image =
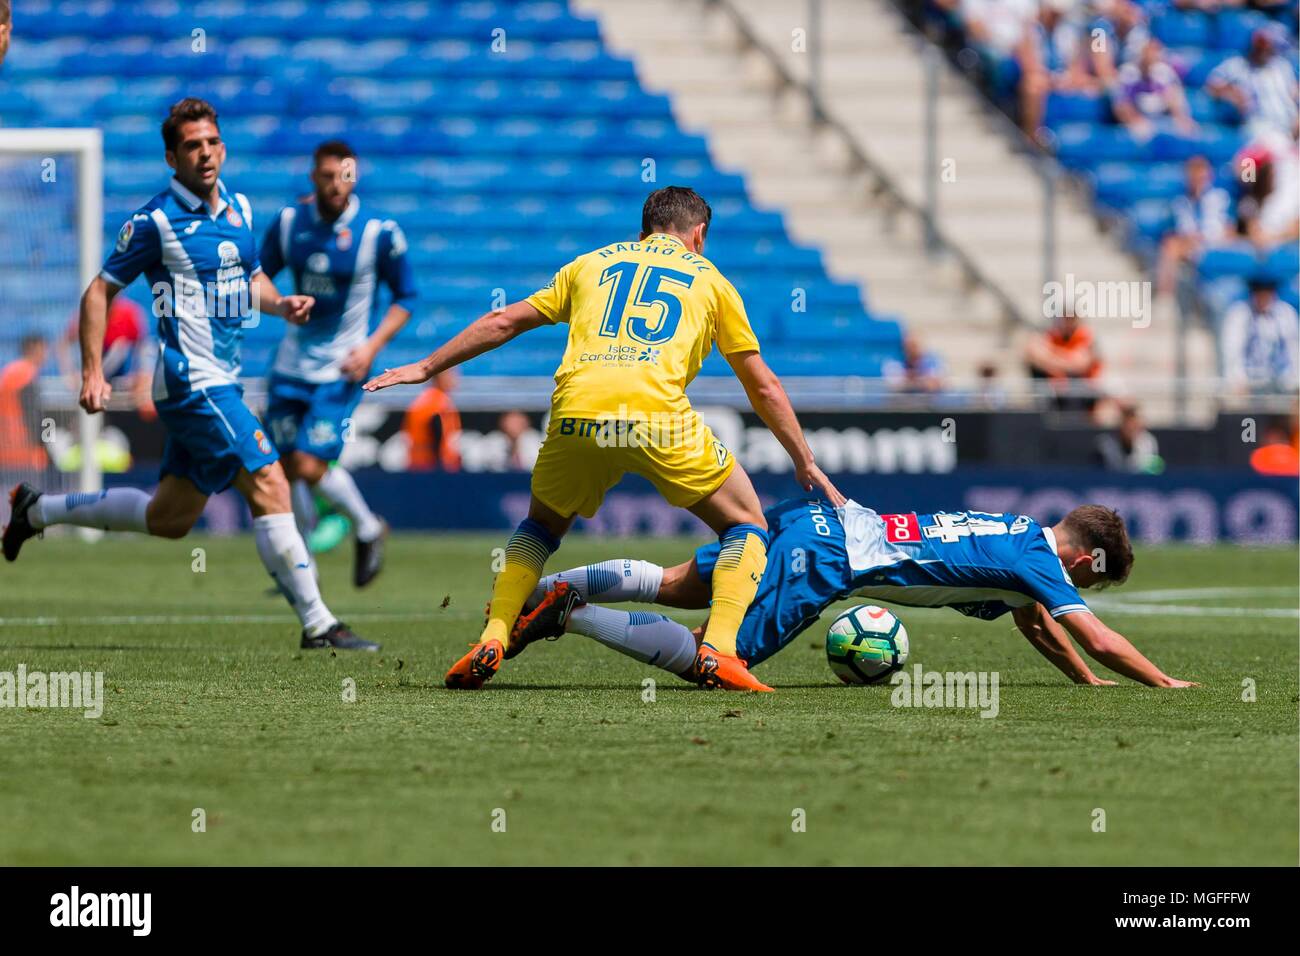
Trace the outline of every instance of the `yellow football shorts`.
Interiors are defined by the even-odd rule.
[[[690,507],[720,487],[735,466],[734,457],[693,410],[684,415],[668,415],[649,421],[552,417],[532,473],[531,488],[534,497],[565,518],[577,514],[590,518],[597,512],[606,493],[628,472],[647,478],[671,506]]]

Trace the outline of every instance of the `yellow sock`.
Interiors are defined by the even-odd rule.
[[[524,519],[510,538],[505,551],[505,565],[495,580],[489,607],[489,618],[479,641],[496,639],[508,649],[510,632],[525,602],[539,581],[547,559],[559,546],[559,540],[540,524],[530,519]]]
[[[746,612],[753,600],[767,563],[767,535],[762,529],[750,524],[732,526],[722,535],[720,551],[712,574],[712,595],[711,610],[703,641],[724,655],[736,656],[737,633]]]

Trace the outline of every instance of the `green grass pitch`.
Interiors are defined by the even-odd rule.
[[[846,687],[834,682],[820,645],[830,614],[757,671],[778,694],[738,695],[699,691],[575,635],[528,649],[480,693],[445,691],[440,677],[480,628],[496,536],[396,536],[385,575],[365,593],[349,587],[350,551],[322,557],[325,594],[338,614],[386,646],[379,656],[298,651],[298,628],[281,600],[263,595],[268,582],[248,538],[160,542],[127,537],[93,543],[53,536],[29,543],[17,565],[0,567],[0,670],[103,670],[107,702],[99,720],[69,710],[0,708],[0,864],[1273,864],[1297,863],[1297,557],[1294,550],[1141,548],[1130,585],[1102,596],[1103,616],[1169,673],[1205,684],[1192,691],[1071,687],[1004,621],[984,624],[948,611],[899,610],[912,638],[912,661],[930,669],[1000,673],[1000,713],[985,720],[975,710],[894,708],[889,687]],[[572,537],[553,561],[556,568],[619,555],[676,563],[694,546],[686,540],[597,540]],[[646,677],[659,678],[653,703],[642,700]],[[204,548],[205,572],[196,573],[193,548]],[[206,832],[191,828],[197,807],[206,815]],[[1243,701],[1245,679],[1254,680],[1256,700]],[[356,702],[342,699],[348,678],[355,681]],[[1095,810],[1105,811],[1105,832],[1094,832]]]

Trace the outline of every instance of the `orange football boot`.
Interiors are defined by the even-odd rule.
[[[445,687],[453,689],[478,689],[496,673],[504,657],[505,650],[501,640],[491,639],[473,645],[470,651],[454,664],[444,677]]]
[[[750,673],[744,661],[735,656],[722,654],[707,644],[701,644],[691,670],[691,677],[704,689],[717,689],[766,692],[774,692],[773,688],[763,683]]]
[[[577,590],[566,582],[559,582],[543,596],[534,608],[518,618],[511,634],[510,645],[504,655],[507,660],[520,654],[529,644],[541,639],[556,640],[564,634],[567,620],[574,609],[584,604]]]

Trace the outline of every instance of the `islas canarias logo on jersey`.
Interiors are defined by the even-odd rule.
[[[583,352],[578,357],[578,362],[585,363],[611,365],[658,365],[661,352],[660,347],[610,344],[604,352]]]

